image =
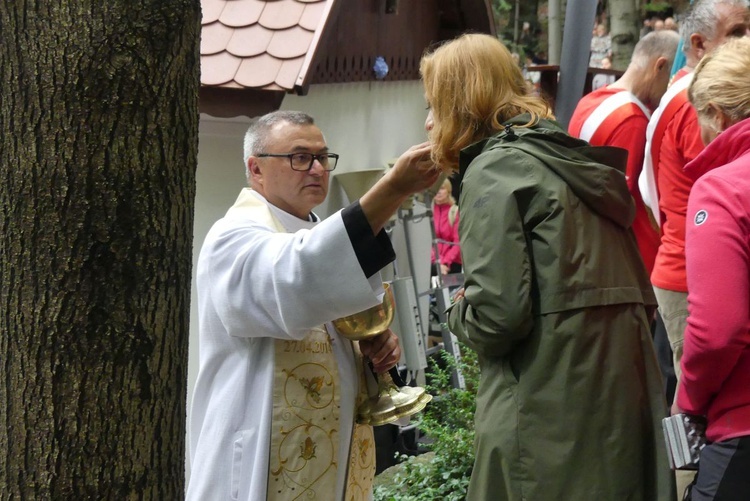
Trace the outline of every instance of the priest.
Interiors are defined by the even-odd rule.
[[[197,268],[200,363],[189,424],[191,472],[187,493],[188,501],[211,500],[369,499],[375,467],[372,428],[355,423],[355,404],[363,395],[362,357],[370,360],[376,372],[385,372],[400,359],[398,340],[390,330],[371,340],[353,343],[338,334],[330,321],[379,305],[383,291],[379,271],[396,257],[383,227],[408,197],[433,185],[439,174],[430,160],[430,144],[424,143],[407,150],[394,165],[363,197],[323,221],[311,211],[326,199],[330,173],[336,166],[339,156],[329,150],[322,133],[308,114],[279,110],[261,117],[248,128],[244,144],[244,162],[249,187],[242,190],[233,207],[210,229],[200,253]]]

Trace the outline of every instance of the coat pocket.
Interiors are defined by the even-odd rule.
[[[509,385],[517,385],[519,382],[519,375],[517,370],[513,367],[512,362],[510,356],[505,356],[502,360],[501,366],[504,379],[508,382]]]

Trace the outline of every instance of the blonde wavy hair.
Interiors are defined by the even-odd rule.
[[[688,97],[701,120],[708,121],[715,117],[717,108],[722,111],[734,124],[750,116],[750,63],[750,38],[735,38],[730,40],[702,58],[700,62],[695,69],[693,79],[688,89]]]
[[[532,118],[526,126],[535,125],[540,118],[553,118],[553,114],[546,102],[541,98],[530,94],[520,68],[504,45],[497,39],[489,35],[479,34],[466,34],[444,44],[423,56],[420,66],[426,97],[433,114],[433,127],[429,134],[433,147],[432,160],[446,171],[457,171],[459,151],[469,145],[494,134],[502,128],[502,123],[515,116],[529,112]]]
[[[449,203],[451,206],[456,205],[456,201],[452,194],[453,186],[452,182],[450,178],[445,178],[443,182],[441,184],[440,189],[446,189],[448,194]]]

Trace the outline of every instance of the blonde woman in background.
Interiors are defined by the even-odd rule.
[[[674,481],[668,465],[659,422],[668,413],[648,324],[656,302],[630,228],[635,210],[624,176],[625,156],[615,149],[597,148],[570,136],[555,123],[546,101],[527,93],[525,82],[509,51],[494,36],[464,35],[436,49],[422,58],[421,71],[430,111],[427,122],[435,164],[462,172],[459,232],[466,286],[448,312],[450,330],[478,353],[481,371],[476,410],[476,456],[467,499],[500,501],[621,500],[653,501],[675,499]],[[617,166],[604,163],[618,157]]]
[[[458,207],[452,193],[452,184],[450,179],[446,178],[432,201],[433,222],[437,241],[438,256],[435,255],[435,246],[433,246],[431,258],[432,264],[432,275],[437,275],[439,264],[439,271],[442,276],[451,273],[460,273],[462,264],[458,235],[458,226],[459,220]]]
[[[706,416],[708,444],[701,453],[698,473],[692,491],[692,501],[747,501],[750,497],[750,81],[750,39],[744,38],[730,41],[702,59],[695,71],[687,94],[696,111],[705,148],[684,170],[696,180],[689,195],[686,231],[686,253],[689,315],[684,338],[684,351],[681,360],[682,372],[674,411]]]

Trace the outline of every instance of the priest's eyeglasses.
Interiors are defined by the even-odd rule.
[[[313,154],[311,153],[292,153],[280,154],[262,153],[254,156],[261,157],[288,158],[292,169],[296,171],[309,171],[313,166],[315,159],[319,162],[325,171],[331,171],[335,169],[339,156],[338,154],[332,153]]]

